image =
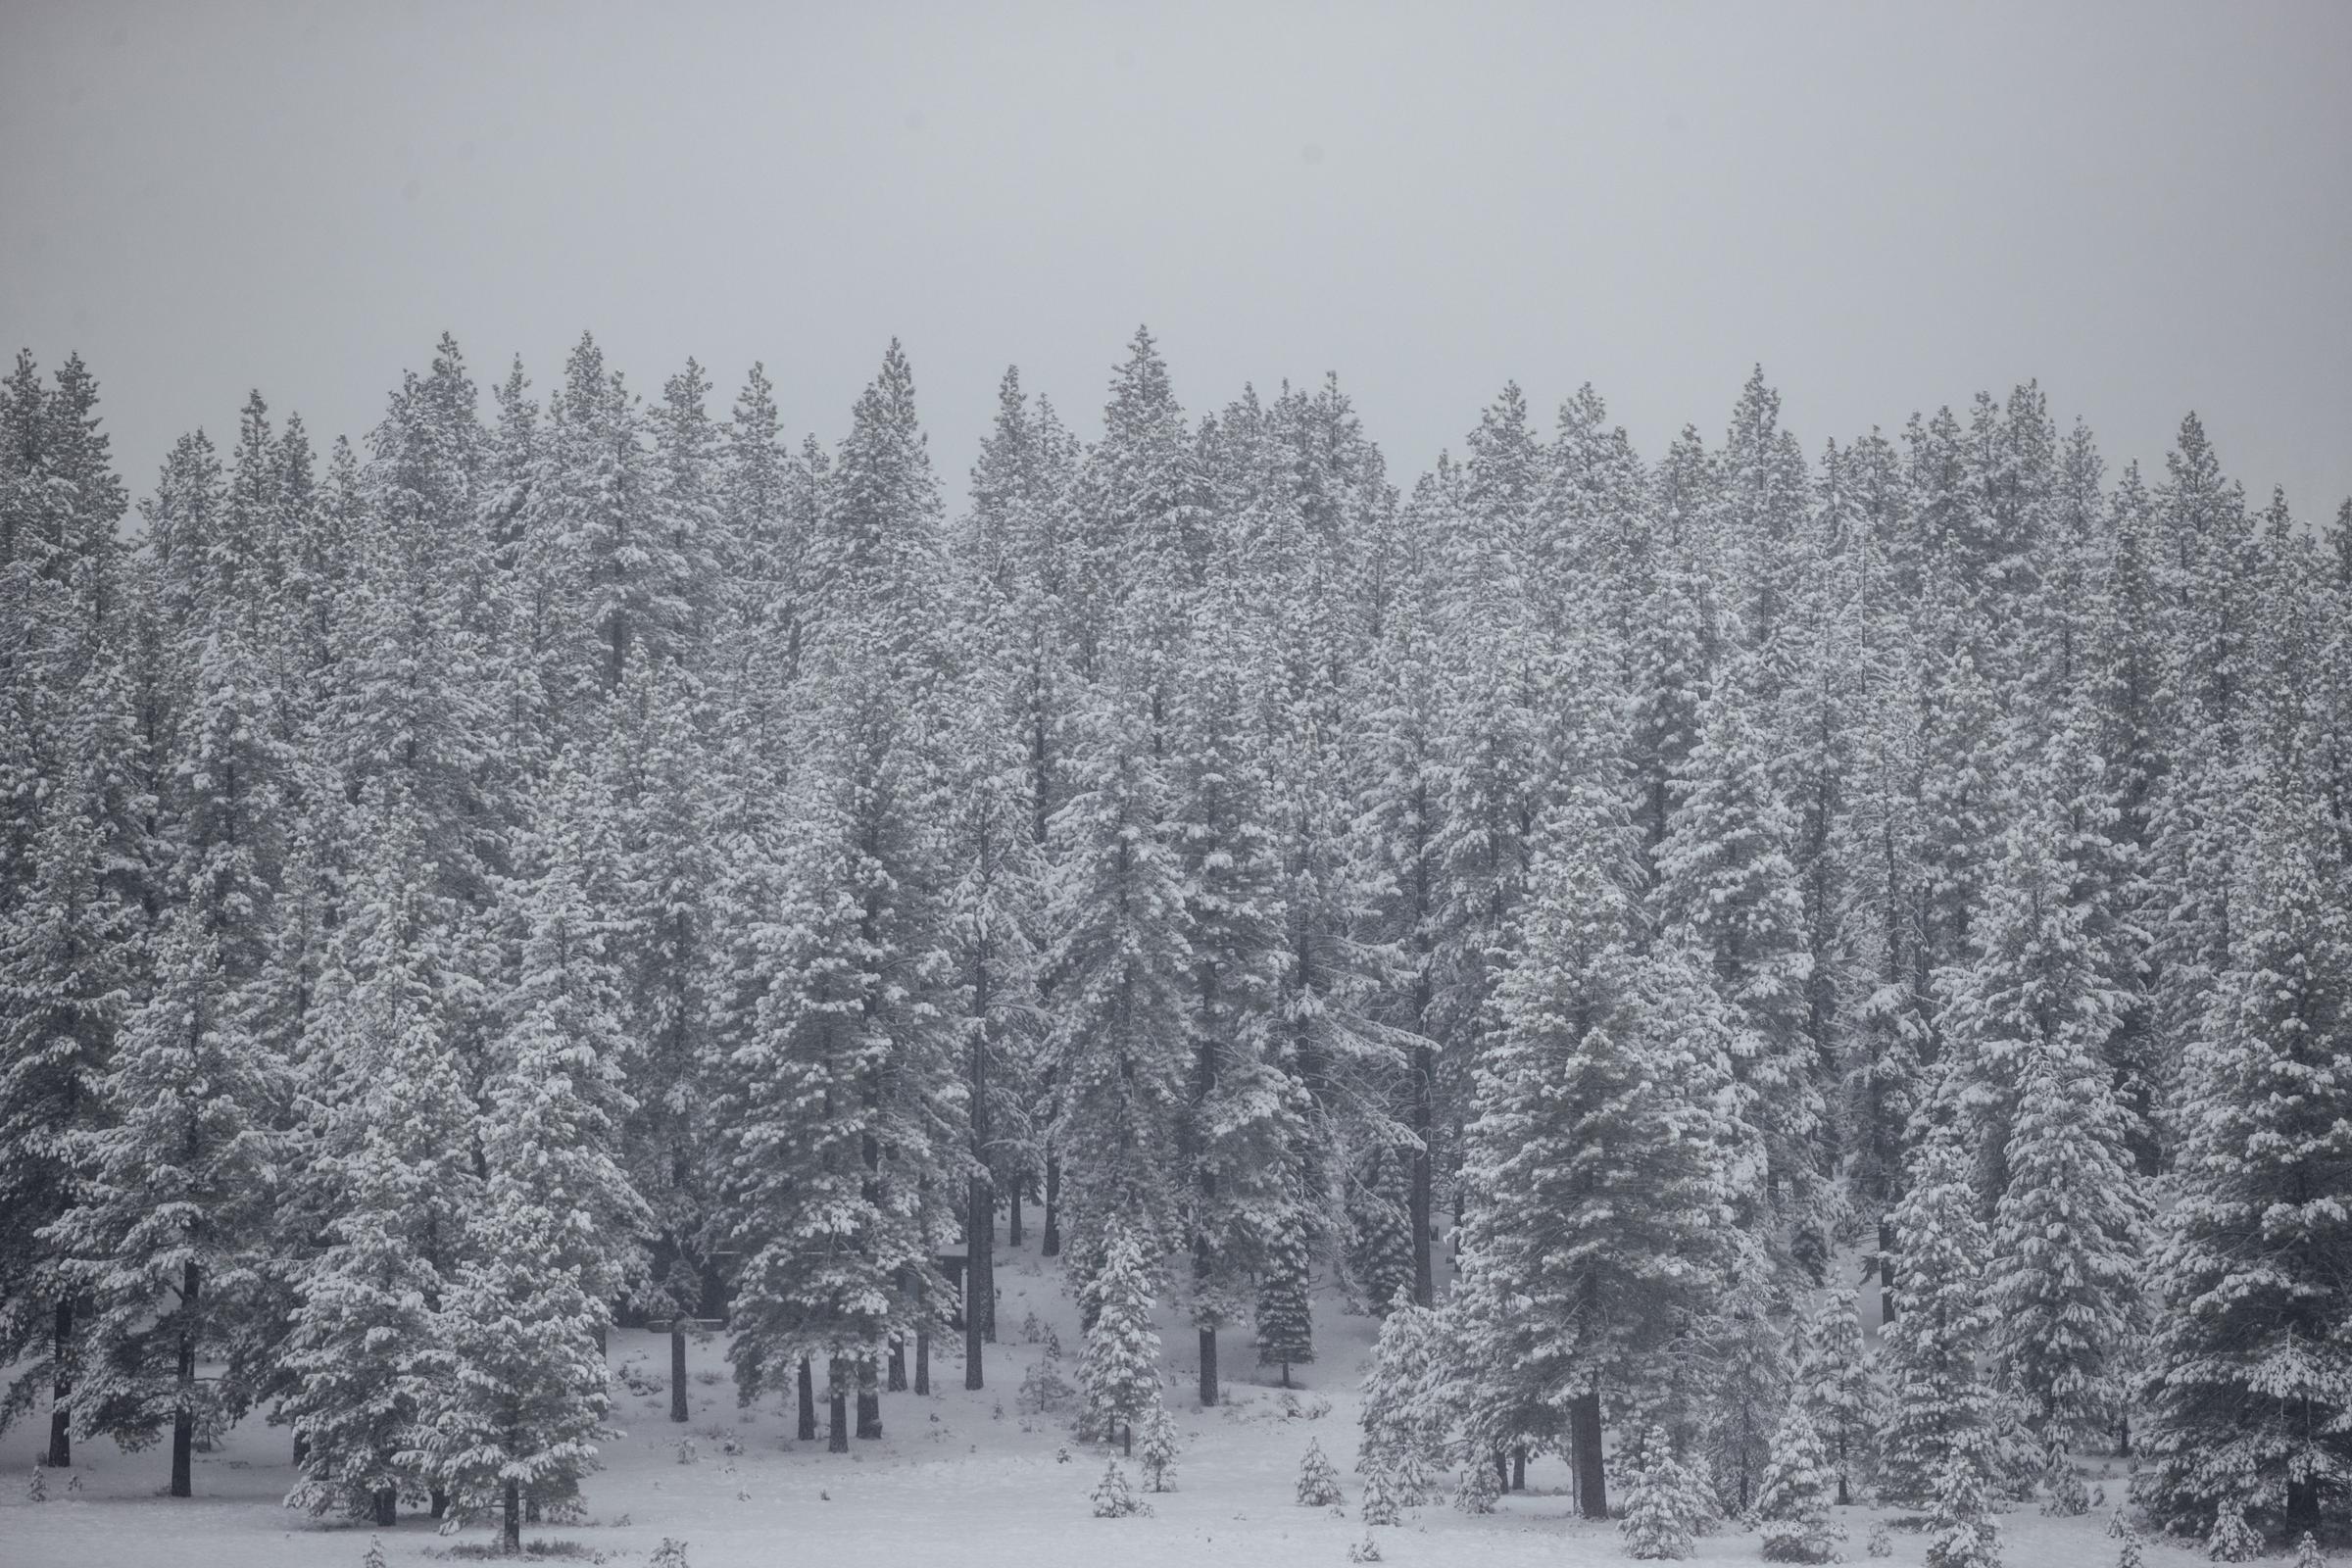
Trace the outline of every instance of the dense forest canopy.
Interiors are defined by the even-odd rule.
[[[2079,1508],[2068,1454],[2129,1446],[2159,1525],[2224,1541],[2346,1526],[2352,1467],[2352,501],[2320,527],[2231,482],[2192,416],[2158,472],[2114,466],[2032,385],[1808,450],[1759,370],[1722,431],[1640,454],[1588,386],[1546,422],[1507,386],[1454,454],[1400,487],[1335,379],[1188,414],[1150,334],[1136,334],[1089,443],[1012,372],[961,500],[935,473],[897,344],[833,444],[789,438],[759,368],[725,411],[694,363],[642,396],[585,336],[541,400],[517,364],[487,398],[448,338],[356,447],[248,400],[227,441],[182,437],[128,523],[87,367],[17,365],[0,397],[0,1353],[14,1367],[0,1420],[47,1414],[53,1466],[80,1434],[171,1440],[172,1492],[189,1494],[191,1450],[249,1410],[291,1425],[304,1508],[390,1520],[402,1504],[506,1515],[575,1506],[610,1416],[603,1338],[614,1322],[723,1320],[739,1396],[798,1403],[802,1438],[880,1435],[886,1393],[929,1383],[931,1337],[960,1321],[967,1387],[986,1378],[993,1248],[1039,1231],[1081,1289],[1088,1435],[1158,1443],[1150,1304],[1175,1301],[1199,1335],[1200,1402],[1220,1398],[1220,1347],[1287,1369],[1314,1360],[1316,1284],[1385,1317],[1363,1439],[1384,1494],[1416,1494],[1444,1455],[1572,1454],[1589,1512],[1630,1485],[1644,1533],[1759,1509],[1789,1553],[1813,1551],[1824,1487],[1931,1503],[1944,1563],[1976,1562],[1986,1493],[2039,1485]]]

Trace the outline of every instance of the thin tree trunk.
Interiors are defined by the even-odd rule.
[[[524,1523],[535,1524],[541,1522],[541,1501],[535,1493],[526,1495],[524,1502]]]
[[[1060,1167],[1058,1153],[1050,1152],[1047,1158],[1044,1204],[1045,1208],[1041,1251],[1044,1256],[1058,1256],[1060,1250],[1058,1196],[1060,1181]]]
[[[968,1392],[984,1389],[984,1333],[982,1320],[988,1242],[993,1231],[993,1216],[988,1201],[984,1178],[976,1174],[967,1186],[966,1257],[963,1277],[964,1298],[964,1385]]]
[[[1881,1285],[1882,1312],[1882,1328],[1896,1321],[1895,1276],[1894,1256],[1896,1241],[1890,1216],[1883,1216],[1879,1224],[1878,1267]]]
[[[293,1468],[299,1471],[305,1463],[309,1449],[308,1434],[298,1428],[293,1435],[291,1460]]]
[[[687,1342],[681,1319],[672,1317],[670,1329],[670,1371],[671,1391],[669,1416],[670,1422],[683,1424],[690,1420],[687,1391]]]
[[[858,1362],[858,1412],[857,1437],[862,1441],[879,1440],[883,1435],[877,1369],[870,1359]]]
[[[836,1358],[829,1363],[828,1393],[828,1451],[842,1453],[849,1452],[848,1384],[851,1377],[843,1360]]]
[[[1526,1468],[1528,1455],[1525,1444],[1514,1446],[1511,1455],[1511,1473],[1509,1490],[1522,1493],[1525,1489]]]
[[[1420,1142],[1412,1156],[1409,1205],[1412,1234],[1413,1300],[1424,1308],[1434,1305],[1434,1274],[1432,1253],[1434,1107],[1435,1052],[1424,1045],[1414,1050],[1412,1122]]]
[[[449,1495],[444,1489],[436,1487],[430,1490],[428,1501],[431,1518],[436,1521],[444,1520],[449,1506]]]
[[[68,1297],[57,1301],[53,1318],[53,1406],[48,1448],[47,1465],[56,1469],[70,1468],[72,1459],[70,1394],[74,1323],[74,1304]]]
[[[888,1392],[906,1392],[908,1384],[906,1348],[903,1339],[895,1338],[891,1341],[888,1353],[886,1383]]]
[[[1509,1457],[1507,1451],[1498,1447],[1491,1454],[1496,1477],[1498,1491],[1507,1491],[1509,1486]]]
[[[811,1361],[804,1356],[799,1363],[797,1378],[798,1390],[798,1410],[797,1439],[803,1442],[813,1441],[817,1434],[817,1425]]]
[[[918,1326],[916,1331],[913,1378],[913,1393],[918,1396],[927,1396],[931,1393],[930,1364],[930,1340],[927,1327]]]
[[[502,1541],[506,1551],[510,1553],[519,1552],[520,1546],[519,1483],[510,1478],[504,1485]]]
[[[1200,1326],[1198,1333],[1200,1359],[1199,1382],[1199,1396],[1202,1407],[1213,1407],[1219,1403],[1219,1374],[1217,1329],[1213,1326]]]
[[[1024,1232],[1022,1200],[1025,1175],[1018,1175],[1010,1184],[1006,1197],[1007,1218],[1007,1246],[1017,1250],[1024,1242]]]
[[[1572,1440],[1578,1473],[1578,1486],[1583,1516],[1589,1519],[1605,1519],[1607,1515],[1601,1414],[1598,1391],[1592,1388],[1578,1396],[1572,1403],[1570,1412]]]
[[[397,1491],[393,1487],[379,1488],[373,1494],[373,1521],[378,1527],[389,1528],[397,1523]]]
[[[192,1497],[192,1459],[194,1433],[195,1341],[194,1321],[200,1298],[201,1277],[199,1265],[192,1261],[183,1265],[181,1292],[182,1324],[177,1341],[177,1387],[173,1424],[170,1494],[176,1498]]]

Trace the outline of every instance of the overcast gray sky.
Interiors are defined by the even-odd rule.
[[[2352,493],[2352,4],[1732,6],[1012,5],[700,6],[44,4],[0,0],[0,330],[50,365],[77,347],[99,374],[125,477],[144,491],[172,434],[199,423],[224,434],[248,386],[328,433],[360,433],[447,326],[487,383],[519,351],[543,393],[583,326],[648,394],[691,353],[714,370],[726,405],[752,360],[765,360],[793,430],[835,439],[890,335],[906,341],[942,475],[957,498],[1007,362],[1092,434],[1110,368],[1139,320],[1157,333],[1189,409],[1336,369],[1405,481],[1516,376],[1544,415],[1589,378],[1651,458],[1687,419],[1718,439],[1746,368],[1761,360],[1806,447],[2038,375],[2061,418],[2087,417],[2111,460],[2154,465],[2192,406],[2257,502],[2278,481],[2311,517]]]

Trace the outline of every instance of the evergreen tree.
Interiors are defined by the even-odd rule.
[[[1289,1388],[1292,1365],[1310,1363],[1314,1358],[1312,1312],[1308,1279],[1310,1263],[1303,1206],[1294,1201],[1276,1219],[1258,1285],[1255,1318],[1257,1358],[1260,1364],[1280,1364],[1283,1387]]]
[[[1119,1226],[1106,1236],[1101,1267],[1088,1287],[1087,1301],[1092,1319],[1080,1367],[1080,1389],[1085,1400],[1081,1431],[1107,1442],[1116,1437],[1125,1452],[1133,1452],[1135,1423],[1159,1404],[1158,1335],[1152,1321],[1152,1300],[1146,1263],[1135,1235]]]
[[[1796,1374],[1795,1404],[1803,1409],[1822,1442],[1836,1488],[1835,1503],[1843,1507],[1855,1501],[1874,1467],[1884,1403],[1872,1359],[1864,1343],[1856,1298],[1851,1291],[1834,1290],[1825,1296],[1803,1333],[1804,1348]]]
[[[1962,1477],[1980,1497],[1993,1469],[1990,1398],[1976,1366],[1992,1323],[1984,1286],[1987,1240],[1978,1209],[1969,1161],[1957,1128],[1942,1120],[1924,1127],[1895,1224],[1899,1250],[1898,1317],[1884,1338],[1889,1416],[1882,1443],[1886,1494],[1896,1498],[1926,1499]]]
[[[1831,1526],[1829,1510],[1832,1486],[1830,1459],[1803,1404],[1792,1402],[1774,1439],[1772,1459],[1765,1473],[1755,1508],[1763,1527],[1763,1556],[1770,1561],[1818,1563],[1832,1560],[1836,1540],[1841,1533]]]
[[[2169,1528],[2202,1533],[2219,1510],[2236,1503],[2259,1534],[2293,1537],[2340,1506],[2348,1482],[2347,1411],[2352,1409],[2352,1361],[2333,1314],[2341,1296],[2352,1131],[2343,1052],[2352,969],[2341,853],[2312,803],[2275,794],[2263,803],[2234,896],[2240,936],[2205,1028],[2185,1061],[2176,1108],[2184,1135],[2154,1269],[2162,1302],[2138,1495]]]

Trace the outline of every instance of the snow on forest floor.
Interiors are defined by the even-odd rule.
[[[1000,1255],[999,1344],[987,1348],[988,1390],[964,1391],[959,1335],[934,1348],[934,1395],[884,1396],[885,1437],[840,1456],[793,1440],[789,1408],[739,1409],[718,1339],[690,1345],[692,1421],[682,1428],[667,1421],[667,1392],[634,1396],[615,1383],[615,1421],[627,1434],[604,1446],[605,1468],[586,1481],[588,1524],[526,1527],[525,1538],[575,1542],[613,1565],[642,1565],[665,1536],[685,1542],[691,1568],[775,1568],[783,1563],[858,1564],[867,1568],[1203,1568],[1209,1564],[1338,1568],[1365,1529],[1354,1517],[1357,1387],[1377,1325],[1324,1299],[1317,1314],[1318,1362],[1295,1371],[1296,1400],[1286,1402],[1270,1369],[1251,1369],[1246,1331],[1226,1334],[1227,1404],[1211,1412],[1197,1408],[1190,1328],[1162,1314],[1167,1399],[1184,1441],[1173,1494],[1147,1494],[1152,1518],[1093,1519],[1088,1495],[1103,1470],[1106,1449],[1071,1439],[1067,1410],[1043,1418],[1017,1415],[1014,1394],[1040,1348],[1020,1341],[1030,1311],[1060,1335],[1065,1378],[1075,1381],[1080,1335],[1059,1269],[1027,1250]],[[196,1461],[194,1499],[166,1497],[168,1447],[125,1454],[107,1442],[77,1443],[78,1493],[51,1471],[46,1503],[28,1501],[29,1459],[46,1434],[37,1416],[0,1439],[0,1568],[356,1568],[376,1535],[391,1568],[422,1563],[457,1543],[488,1543],[486,1525],[444,1538],[421,1513],[387,1531],[309,1518],[279,1505],[292,1481],[288,1433],[254,1416]],[[1494,1516],[1468,1516],[1442,1502],[1409,1511],[1402,1526],[1376,1532],[1386,1561],[1403,1568],[1573,1568],[1628,1562],[1614,1528],[1572,1517],[1565,1463],[1550,1457],[1529,1464],[1527,1492],[1506,1495]],[[2117,1558],[2102,1515],[2048,1520],[2024,1506],[2000,1517],[2006,1568],[2095,1568]],[[1293,1487],[1310,1437],[1343,1468],[1346,1518],[1296,1505]],[[641,1380],[667,1380],[667,1338],[622,1331],[611,1343],[613,1363],[637,1362]],[[1757,1536],[1733,1533],[1700,1541],[1696,1562],[1760,1562]],[[1837,1509],[1856,1563],[1876,1509]],[[2182,1548],[2150,1541],[2143,1551],[2148,1568],[2203,1561]],[[1892,1564],[1919,1565],[1926,1535],[1896,1531]],[[695,1462],[679,1462],[681,1437],[695,1444]]]

